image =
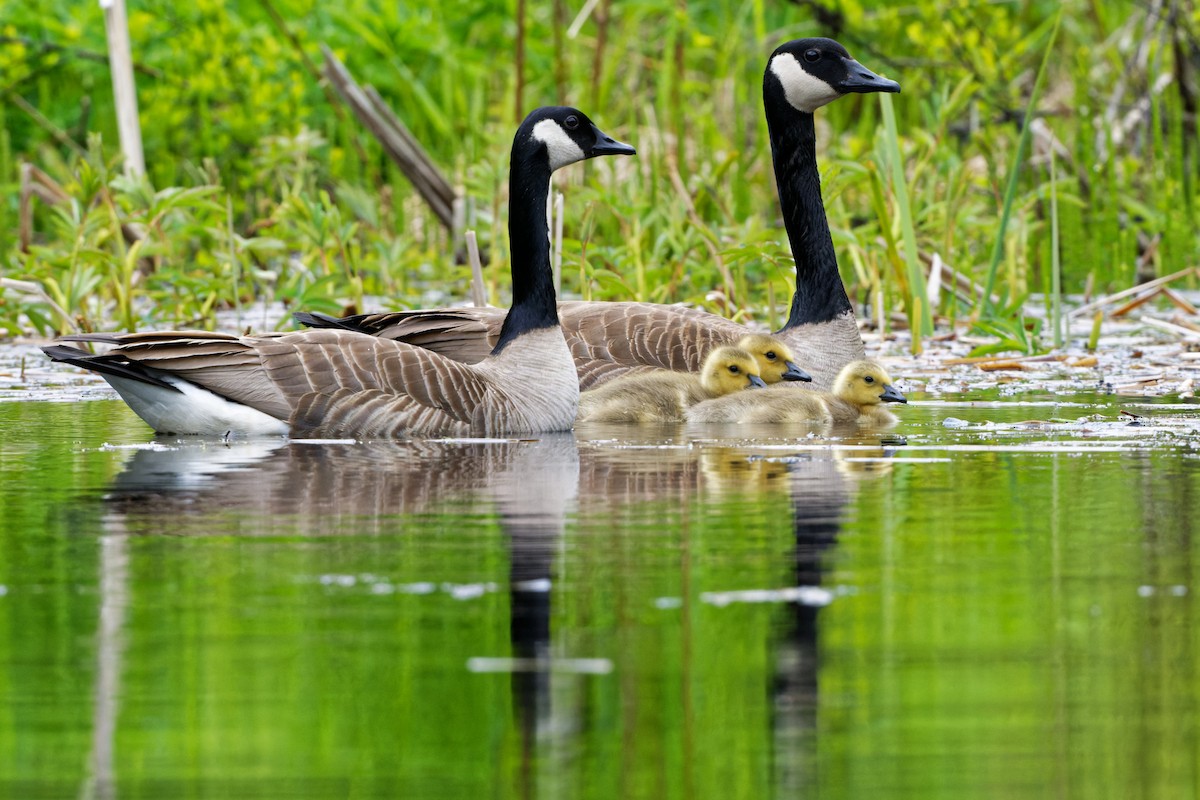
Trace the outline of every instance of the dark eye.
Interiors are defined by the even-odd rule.
[[[740,371],[739,367],[735,365],[731,365],[729,368],[729,372],[736,374],[740,372]]]
[[[821,57],[821,52],[816,49],[809,49],[804,54],[805,60],[811,63],[819,61]]]
[[[774,351],[770,351],[765,354],[767,359],[772,361],[776,360],[777,356]]]
[[[564,126],[569,130],[573,130],[579,127],[579,119],[574,115],[569,115],[564,121]]]
[[[873,384],[875,381],[874,377],[870,376],[865,376],[864,379],[865,383],[869,384]]]

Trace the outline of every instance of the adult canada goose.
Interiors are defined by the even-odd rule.
[[[777,335],[801,356],[817,387],[830,388],[839,369],[864,353],[853,311],[840,276],[821,195],[815,148],[814,110],[848,93],[900,92],[899,84],[876,75],[853,59],[841,45],[827,38],[793,40],[777,48],[768,61],[764,76],[764,103],[783,219],[795,261],[796,287],[786,323]],[[559,304],[559,315],[576,363],[581,388],[588,389],[640,365],[682,371],[697,371],[705,354],[718,345],[732,343],[748,332],[745,326],[700,310],[651,303],[570,301]],[[487,354],[499,335],[503,310],[487,308],[456,308],[360,315],[338,319],[317,314],[296,314],[304,325],[347,329],[406,341],[435,350],[462,362],[473,363]]]
[[[881,404],[895,402],[906,403],[907,399],[892,384],[890,376],[879,363],[868,360],[857,360],[845,366],[839,373],[831,392],[806,390],[777,386],[759,392],[721,397],[696,404],[685,411],[686,421],[704,423],[772,423],[857,424],[863,426],[880,426],[895,423],[896,417]]]
[[[657,370],[647,373],[625,375],[610,381],[600,387],[583,392],[580,398],[578,421],[608,423],[631,422],[681,422],[687,408],[702,401],[727,395],[743,389],[765,387],[756,359],[749,353],[737,347],[727,345],[716,348],[706,357],[699,374]]]
[[[518,128],[511,153],[509,226],[514,301],[490,355],[470,366],[407,343],[341,330],[313,330],[296,333],[241,336],[203,332],[88,334],[66,337],[69,341],[100,341],[118,345],[103,356],[62,345],[43,348],[51,358],[101,373],[141,418],[159,432],[202,434],[295,432],[321,436],[387,437],[405,435],[451,435],[548,432],[571,429],[577,408],[578,385],[573,363],[557,318],[545,205],[552,171],[595,155],[635,154],[634,148],[606,136],[580,110],[553,106],[532,112]]]

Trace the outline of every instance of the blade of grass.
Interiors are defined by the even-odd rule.
[[[1057,183],[1056,155],[1053,146],[1049,150],[1050,172],[1050,211],[1051,233],[1050,247],[1052,282],[1052,306],[1051,313],[1054,347],[1060,350],[1064,345],[1062,304],[1061,262],[1059,250],[1059,226],[1057,198],[1058,194]]]
[[[229,251],[230,267],[232,283],[232,300],[234,308],[236,325],[239,331],[242,327],[242,320],[239,284],[239,268],[233,222],[233,206],[232,197],[227,195],[226,200],[226,232]]]
[[[1062,18],[1061,8],[1055,18],[1044,53],[1027,106],[1015,156],[1010,169],[1001,215],[991,259],[985,282],[981,310],[982,316],[988,316],[992,310],[991,296],[998,267],[1005,251],[1005,235],[1008,225],[1022,167],[1029,144],[1031,129],[1029,122],[1036,109],[1036,105],[1045,81],[1047,70]]]
[[[1093,352],[1097,349],[1101,333],[1103,317],[1103,311],[1097,310],[1094,315],[1092,329],[1089,338],[1087,348],[1089,352]]]
[[[913,220],[910,207],[909,196],[900,149],[895,116],[890,95],[881,93],[880,97],[887,150],[891,164],[893,190],[900,219],[908,286],[907,304],[910,329],[912,333],[911,348],[914,354],[922,352],[922,338],[932,334],[932,315],[926,311],[927,305],[921,296],[925,283],[918,258]]]

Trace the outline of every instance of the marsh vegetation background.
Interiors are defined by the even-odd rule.
[[[818,112],[824,193],[845,280],[863,316],[883,325],[907,325],[929,300],[924,280],[935,255],[976,286],[945,280],[935,312],[952,321],[972,316],[1003,342],[1028,350],[1046,347],[1050,337],[1026,318],[1029,295],[1051,294],[1056,238],[1063,292],[1111,290],[1197,263],[1196,107],[1200,17],[1190,0],[1039,2],[750,2],[681,0],[421,3],[348,0],[336,4],[282,0],[131,2],[128,8],[147,165],[143,181],[121,176],[101,9],[95,3],[0,1],[0,274],[41,284],[46,294],[10,282],[0,296],[0,335],[47,334],[76,327],[213,326],[215,311],[257,298],[333,312],[373,297],[395,307],[466,300],[469,270],[454,259],[452,238],[319,76],[322,43],[339,56],[360,82],[375,86],[466,199],[466,226],[479,232],[492,302],[507,302],[505,203],[508,149],[517,119],[538,104],[574,103],[640,151],[631,162],[590,164],[556,185],[568,195],[562,263],[564,293],[591,298],[691,302],[728,315],[775,322],[791,292],[791,259],[779,220],[761,100],[761,74],[771,49],[789,38],[821,34],[839,39],[862,63],[902,84],[901,96],[849,96]],[[21,165],[42,169],[63,194],[33,188]],[[17,234],[21,201],[32,211],[27,248]],[[883,122],[883,102],[894,110],[895,134]],[[982,302],[985,286],[993,286],[998,302]]]

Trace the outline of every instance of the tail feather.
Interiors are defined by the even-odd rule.
[[[357,324],[362,315],[339,318],[318,312],[301,312],[293,312],[293,318],[299,323],[309,328],[330,329],[335,329],[359,332],[364,332]]]
[[[53,345],[40,348],[53,361],[65,363],[104,375],[131,380],[179,392],[177,387],[158,377],[155,373],[138,363],[114,354],[96,355],[78,348],[60,345]]]

